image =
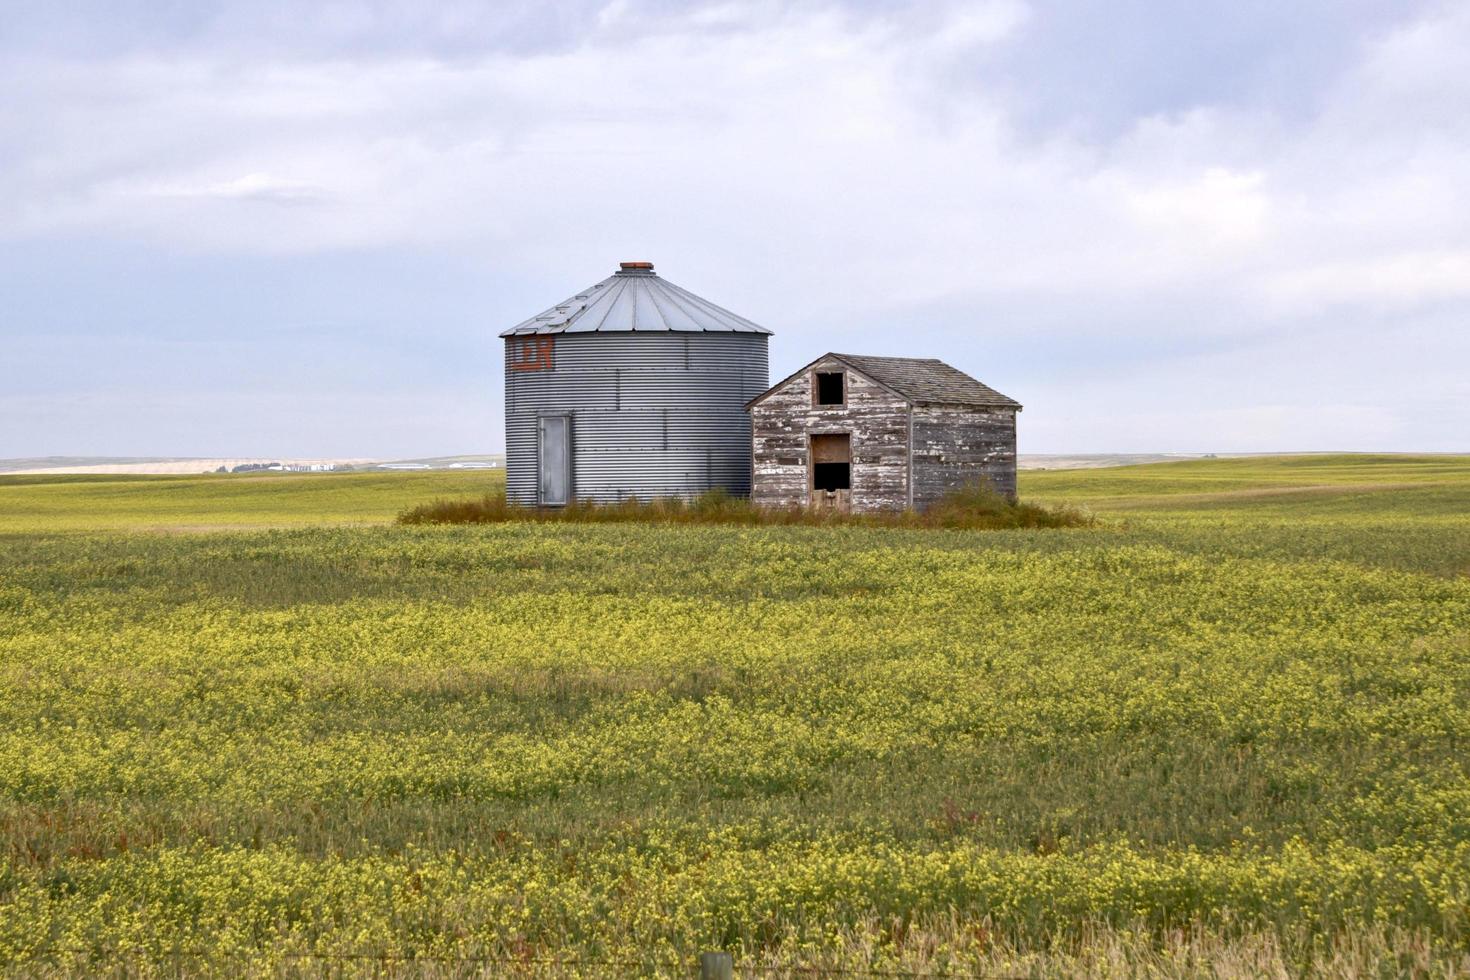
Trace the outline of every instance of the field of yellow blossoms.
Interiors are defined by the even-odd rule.
[[[798,976],[852,970],[1027,976],[1121,973],[1463,975],[1470,970],[1470,457],[1294,457],[1023,474],[1022,496],[1089,509],[1093,528],[1007,531],[611,524],[395,527],[394,513],[431,498],[485,492],[484,473],[161,478],[0,477],[0,972],[24,974],[688,975],[700,950],[732,950],[739,976]]]

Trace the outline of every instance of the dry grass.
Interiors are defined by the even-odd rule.
[[[1094,519],[1078,509],[1014,502],[987,487],[974,485],[951,494],[925,512],[907,511],[851,514],[795,508],[762,507],[720,491],[711,491],[690,500],[674,497],[643,501],[631,499],[610,505],[581,501],[558,508],[529,507],[508,502],[502,494],[488,494],[478,499],[437,501],[408,509],[397,517],[400,524],[488,524],[523,521],[540,522],[620,523],[636,522],[760,526],[856,526],[967,529],[1071,528],[1092,526]]]

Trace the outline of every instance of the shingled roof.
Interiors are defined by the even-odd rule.
[[[959,405],[1020,407],[1019,403],[938,359],[883,357],[841,354],[827,355],[844,361],[864,374],[916,404],[948,404]]]
[[[751,407],[824,360],[837,359],[914,404],[1023,408],[1021,404],[938,359],[883,357],[827,353],[792,373],[746,404]]]

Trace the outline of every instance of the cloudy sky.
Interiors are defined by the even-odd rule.
[[[387,456],[496,451],[502,448],[499,331],[607,275],[621,259],[650,259],[667,278],[773,329],[773,378],[826,351],[941,357],[1023,402],[1022,452],[1380,450],[1470,451],[1470,2],[1356,0],[996,0],[973,3],[673,3],[650,0],[480,3],[112,0],[93,4],[0,0],[0,454]]]

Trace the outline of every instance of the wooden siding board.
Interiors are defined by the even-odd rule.
[[[813,434],[851,432],[852,476],[851,506],[854,511],[901,509],[906,503],[908,480],[908,455],[904,448],[908,424],[908,404],[887,389],[853,372],[841,361],[822,359],[770,392],[752,407],[754,500],[759,505],[783,507],[805,506],[809,500],[808,437]],[[813,405],[813,374],[829,370],[848,371],[846,406]]]
[[[947,493],[983,480],[1013,499],[1016,495],[1016,418],[1014,410],[952,406],[920,406],[914,410],[913,436],[914,506],[921,509],[932,504]]]

